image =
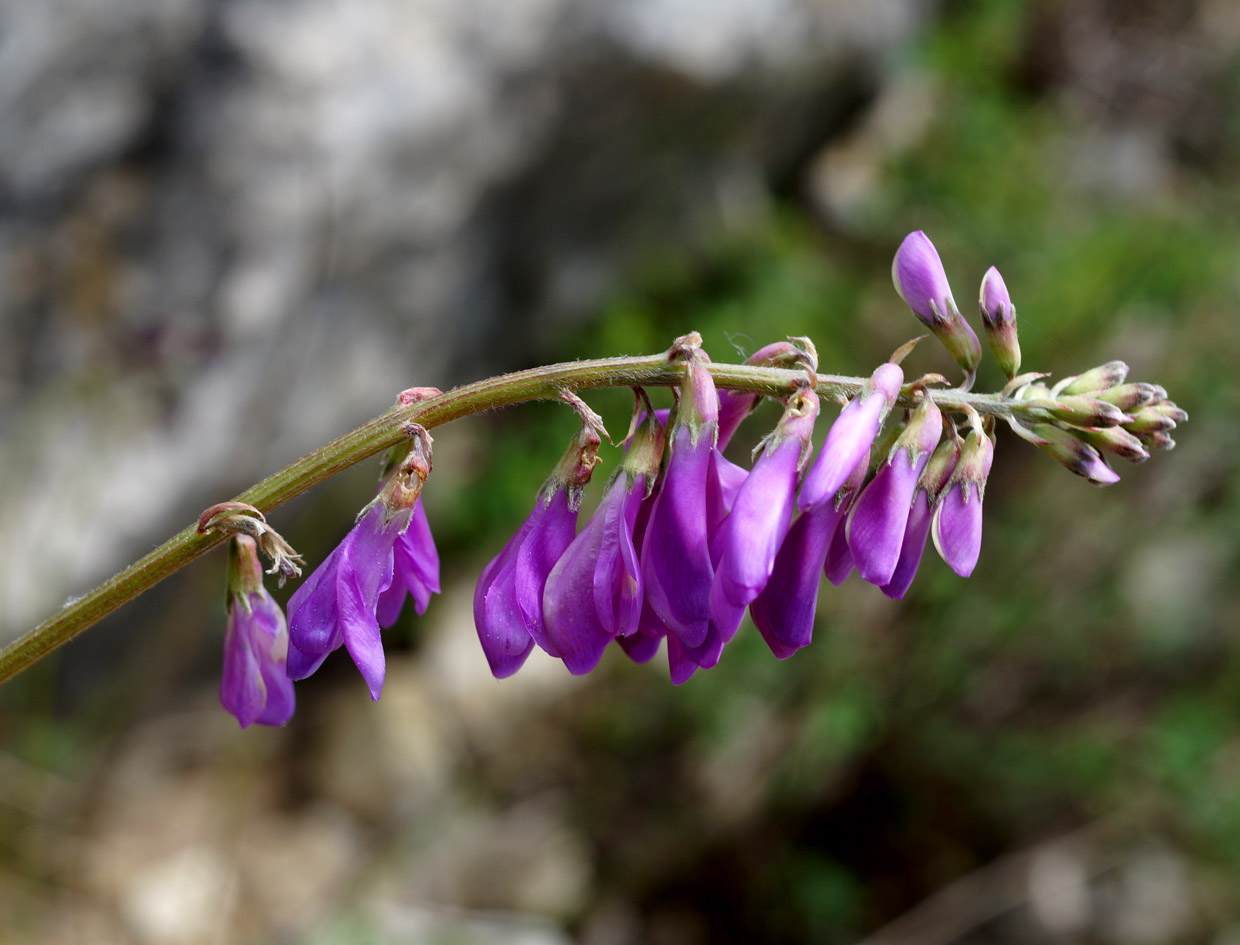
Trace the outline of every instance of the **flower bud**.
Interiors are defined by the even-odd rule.
[[[1062,387],[1057,387],[1056,392],[1069,395],[1094,394],[1122,384],[1127,376],[1129,370],[1128,365],[1118,359],[1088,370],[1066,382]]]
[[[1046,403],[1046,412],[1056,419],[1075,425],[1097,427],[1131,423],[1132,418],[1113,404],[1087,395],[1061,395],[1057,399]]]
[[[1068,432],[1085,443],[1134,463],[1144,462],[1150,457],[1138,437],[1123,427],[1091,428],[1067,427]]]
[[[1107,389],[1098,391],[1093,394],[1097,399],[1113,404],[1122,411],[1128,413],[1135,409],[1157,401],[1166,394],[1160,395],[1160,390],[1156,385],[1145,383],[1137,382],[1116,385]]]
[[[1009,380],[1018,374],[1021,362],[1021,354],[1017,335],[1016,314],[1003,279],[998,270],[992,266],[986,273],[982,281],[979,294],[979,305],[989,347],[997,362]]]
[[[893,259],[892,276],[896,290],[918,319],[932,331],[970,378],[974,375],[981,356],[980,343],[975,333],[961,315],[954,302],[945,272],[936,249],[922,231],[916,231],[906,236]]]
[[[1051,424],[1035,424],[1028,429],[1034,443],[1072,472],[1098,485],[1109,485],[1119,481],[1119,477],[1108,465],[1096,449],[1074,437],[1064,430]]]
[[[1147,406],[1138,410],[1133,414],[1130,422],[1124,424],[1125,428],[1134,433],[1142,433],[1165,432],[1175,429],[1177,425],[1176,421],[1162,411]]]
[[[1168,451],[1174,448],[1176,444],[1170,434],[1164,431],[1153,431],[1155,432],[1140,434],[1139,437],[1143,443],[1152,449],[1156,449],[1164,451]]]

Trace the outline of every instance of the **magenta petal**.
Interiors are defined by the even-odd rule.
[[[861,459],[871,448],[886,409],[886,401],[883,392],[875,391],[856,398],[847,405],[831,427],[823,446],[805,478],[798,500],[798,506],[802,511],[832,500]]]
[[[257,720],[263,710],[266,700],[266,691],[259,664],[246,631],[238,626],[238,617],[249,618],[239,605],[234,605],[233,611],[229,614],[228,625],[225,637],[223,670],[220,689],[220,701],[224,708],[236,717],[241,727],[245,728]]]
[[[645,633],[639,632],[628,636],[615,638],[617,643],[631,660],[637,663],[646,663],[656,655],[663,635],[649,635]]]
[[[751,616],[774,654],[782,660],[811,642],[819,587],[829,544],[841,516],[829,502],[799,516],[792,525],[778,553],[770,581],[750,606]]]
[[[853,559],[848,545],[844,519],[842,515],[835,526],[828,546],[828,550],[824,568],[824,573],[828,580],[835,586],[841,585],[853,571]],[[846,508],[840,510],[847,512]]]
[[[414,506],[408,526],[396,539],[394,545],[394,570],[392,582],[379,598],[376,611],[380,627],[390,627],[396,622],[407,594],[413,597],[416,613],[421,614],[426,610],[431,596],[440,591],[439,576],[439,558],[423,505],[419,499]]]
[[[344,543],[343,541],[331,553],[293,593],[288,603],[290,642],[304,657],[323,657],[340,645],[336,599],[336,577]],[[301,679],[311,674],[322,663],[321,658],[311,667],[306,659],[289,660],[289,674],[291,679]]]
[[[493,675],[497,678],[506,678],[518,670],[533,648],[534,642],[518,612],[510,587],[515,566],[515,551],[509,556],[509,547],[523,538],[524,531],[528,530],[528,521],[501,554],[483,569],[474,596],[474,612],[475,624],[483,651]]]
[[[931,531],[935,546],[943,560],[960,576],[967,577],[973,572],[979,557],[982,531],[982,499],[977,487],[966,481],[954,483],[940,496],[933,517]]]
[[[547,504],[541,502],[532,517],[536,517],[535,525],[518,550],[514,578],[516,600],[528,632],[537,644],[553,656],[560,655],[546,637],[543,618],[543,597],[548,575],[573,541],[576,531],[577,512],[570,508],[566,490],[558,489]]]
[[[748,470],[726,459],[717,448],[711,452],[706,488],[706,517],[708,534],[713,536],[730,511],[741,488],[749,475]]]
[[[553,567],[546,581],[543,600],[543,628],[548,643],[562,659],[571,673],[578,675],[591,671],[597,664],[613,635],[602,626],[595,601],[595,575],[606,523],[605,509],[600,508],[601,514],[595,514]]]
[[[846,525],[846,537],[853,562],[863,580],[881,586],[889,582],[895,569],[902,545],[911,502],[920,475],[929,455],[922,454],[914,464],[910,464],[907,450],[898,450],[889,463],[882,466],[874,478],[854,500]]]
[[[724,602],[742,611],[760,592],[771,575],[777,553],[791,522],[796,488],[797,469],[802,447],[800,439],[790,437],[761,456],[739,490],[731,511],[720,530],[722,547],[712,589],[712,609],[719,600],[719,612],[712,611],[721,625],[726,625]]]
[[[560,656],[545,634],[542,611],[542,597],[548,574],[574,538],[576,513],[569,508],[566,491],[560,488],[548,500],[540,495],[532,512],[503,550],[482,571],[474,596],[474,616],[479,639],[492,672],[498,678],[506,678],[521,666],[536,642],[554,656]]]
[[[636,633],[644,595],[644,586],[633,538],[633,532],[644,495],[645,475],[639,475],[631,485],[624,474],[616,476],[594,517],[603,519],[603,524],[592,586],[592,595],[598,618],[604,630],[611,636]]]
[[[710,612],[709,595],[713,574],[708,545],[706,491],[711,452],[709,438],[704,435],[693,445],[689,428],[681,426],[676,431],[674,449],[646,528],[641,554],[641,562],[647,597],[653,609],[667,626],[688,646],[702,645],[707,633]]]
[[[909,513],[898,559],[889,582],[881,587],[884,594],[893,599],[903,598],[915,576],[924,552],[925,544],[930,531],[932,512],[927,494],[924,490],[918,490],[913,500]]]

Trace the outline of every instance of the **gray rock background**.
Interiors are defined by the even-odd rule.
[[[399,389],[419,383],[443,387],[530,362],[587,316],[638,257],[747,225],[766,210],[771,182],[792,173],[878,86],[880,59],[907,38],[925,13],[916,0],[855,4],[791,0],[419,0],[160,0],[7,0],[0,21],[0,460],[0,641],[12,638],[215,502],[384,408]]]

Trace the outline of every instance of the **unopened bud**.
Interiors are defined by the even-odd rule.
[[[1061,388],[1057,389],[1057,393],[1071,395],[1093,393],[1111,388],[1124,382],[1129,370],[1128,365],[1121,361],[1115,360],[1090,369],[1075,377]]]
[[[957,309],[937,250],[921,230],[907,236],[896,253],[892,269],[893,282],[897,291],[919,320],[935,334],[970,378],[974,375],[981,356],[980,343],[975,333]]]
[[[1105,462],[1098,450],[1076,438],[1057,426],[1043,423],[1033,425],[1029,431],[1036,439],[1034,443],[1072,472],[1098,485],[1109,485],[1119,481],[1119,477]]]
[[[1079,439],[1101,450],[1118,456],[1131,462],[1138,463],[1143,462],[1150,457],[1137,436],[1120,426],[1092,428],[1069,427],[1068,432]]]
[[[1164,451],[1168,451],[1174,449],[1176,443],[1169,433],[1162,431],[1156,431],[1151,433],[1141,435],[1142,441],[1147,444],[1150,448]]]
[[[1147,409],[1153,412],[1166,417],[1178,424],[1186,422],[1190,416],[1173,402],[1165,399],[1149,405]]]
[[[1165,432],[1175,429],[1177,425],[1175,420],[1161,412],[1147,406],[1133,413],[1131,422],[1124,424],[1126,428],[1134,433],[1142,433]]]
[[[1166,394],[1160,394],[1160,390],[1156,385],[1140,382],[1119,384],[1108,389],[1096,392],[1092,395],[1099,399],[1113,404],[1123,411],[1129,412],[1159,399]]]
[[[1074,425],[1099,427],[1104,426],[1113,426],[1130,422],[1132,418],[1114,405],[1087,395],[1060,396],[1055,402],[1047,404],[1046,411],[1055,418]]]
[[[1016,314],[1004,281],[997,268],[991,266],[982,280],[979,296],[979,305],[989,348],[1006,376],[1010,379],[1018,375],[1021,362],[1021,354],[1017,335]]]

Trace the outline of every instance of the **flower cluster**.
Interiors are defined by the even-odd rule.
[[[665,642],[671,678],[677,684],[716,664],[747,612],[774,654],[783,660],[811,642],[822,577],[837,585],[854,572],[893,599],[907,593],[929,540],[952,571],[967,578],[980,560],[983,499],[994,456],[996,418],[1093,484],[1117,481],[1107,456],[1142,462],[1152,449],[1172,449],[1171,429],[1188,418],[1157,385],[1127,382],[1127,366],[1116,360],[1048,386],[1040,373],[1022,373],[1015,310],[1000,272],[990,267],[979,289],[979,311],[990,351],[1009,381],[998,395],[969,395],[981,357],[981,342],[957,307],[936,249],[922,232],[905,238],[891,267],[896,291],[962,367],[965,382],[953,391],[937,373],[906,381],[901,364],[916,342],[904,345],[865,379],[823,379],[808,338],[770,344],[748,359],[781,394],[783,414],[746,469],[725,458],[723,448],[763,396],[746,389],[717,391],[711,362],[695,332],[678,339],[666,356],[682,368],[672,410],[655,410],[641,388],[622,458],[593,514],[578,532],[578,511],[605,433],[601,420],[574,393],[562,393],[583,421],[521,527],[482,571],[472,602],[478,638],[491,671],[499,679],[517,672],[536,645],[578,675],[592,671],[613,642],[637,663],[649,661]],[[222,702],[242,723],[283,724],[293,711],[291,680],[311,675],[334,649],[346,647],[376,700],[383,686],[385,663],[380,631],[394,623],[409,595],[420,614],[439,587],[438,556],[419,494],[431,468],[430,437],[420,426],[408,426],[413,445],[388,460],[379,492],[342,542],[292,596],[288,624],[261,584],[253,535],[271,531],[255,508],[227,502],[204,513],[205,526],[235,533]],[[842,408],[813,456],[813,439],[823,389],[835,392]],[[264,549],[284,574],[296,569],[291,550],[267,534]],[[398,407],[439,393],[417,388],[401,395]]]

